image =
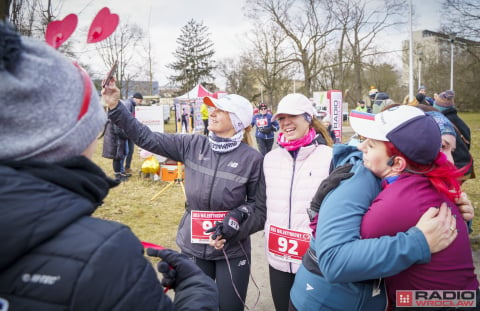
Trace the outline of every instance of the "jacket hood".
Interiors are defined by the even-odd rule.
[[[337,167],[344,164],[357,160],[361,160],[363,159],[363,155],[361,151],[355,146],[353,146],[342,144],[334,144],[333,147],[333,157],[332,161],[333,163],[333,167]]]

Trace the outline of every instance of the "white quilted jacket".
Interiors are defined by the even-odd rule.
[[[306,211],[318,187],[323,179],[328,176],[330,164],[332,156],[332,148],[325,145],[319,145],[313,144],[300,149],[295,161],[288,151],[283,148],[275,148],[265,156],[263,165],[264,169],[266,185],[266,196],[267,216],[265,226],[265,246],[268,263],[274,268],[283,272],[296,273],[300,264],[285,261],[276,257],[269,253],[268,249],[269,241],[268,233],[271,225],[303,232],[310,234],[309,219]]]

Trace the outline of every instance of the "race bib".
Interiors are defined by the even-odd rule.
[[[310,240],[310,234],[306,232],[291,230],[271,225],[268,234],[269,238],[268,243],[268,250],[270,254],[281,260],[294,263],[301,263],[302,257],[306,252],[309,246]]]
[[[201,211],[191,210],[191,243],[209,244],[209,236],[214,232],[206,233],[204,232],[213,227],[217,221],[222,221],[225,216],[228,212],[226,211]]]
[[[264,127],[268,125],[268,120],[265,118],[259,118],[261,119],[256,119],[256,126],[259,128]]]

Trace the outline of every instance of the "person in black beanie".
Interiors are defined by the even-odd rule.
[[[3,243],[0,252],[0,310],[218,310],[218,296],[215,283],[184,256],[172,250],[149,250],[149,255],[163,258],[162,273],[166,263],[171,266],[163,282],[177,291],[174,302],[167,296],[150,262],[144,257],[142,244],[127,226],[119,223],[95,218],[91,216],[102,203],[111,188],[118,184],[91,161],[98,135],[104,127],[106,116],[90,77],[82,68],[45,43],[26,37],[22,37],[8,24],[0,22],[0,107],[0,209],[0,239]]]
[[[430,105],[429,104],[425,99],[426,97],[424,94],[420,93],[419,93],[415,95],[415,98],[418,104]]]

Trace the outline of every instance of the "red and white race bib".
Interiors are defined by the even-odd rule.
[[[209,236],[214,232],[208,233],[204,232],[213,227],[217,221],[222,221],[228,211],[205,211],[191,210],[191,243],[209,244]]]
[[[268,250],[270,254],[278,258],[278,259],[294,263],[301,263],[302,257],[306,252],[309,246],[310,240],[310,234],[306,232],[292,230],[271,225],[268,234],[269,237],[268,242]]]
[[[268,120],[265,118],[258,118],[260,119],[256,119],[256,125],[258,128],[267,126],[268,124]]]

